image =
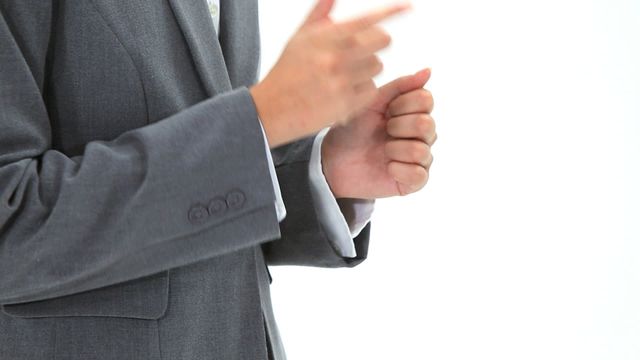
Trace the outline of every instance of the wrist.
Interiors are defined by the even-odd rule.
[[[314,126],[314,113],[310,110],[310,106],[303,103],[292,92],[287,90],[286,84],[280,84],[276,81],[272,80],[268,76],[263,81],[253,86],[249,90],[254,102],[259,117],[265,131],[270,148],[274,148],[312,134],[320,130]]]
[[[255,105],[257,114],[265,133],[266,138],[270,148],[274,148],[285,143],[285,136],[281,133],[282,131],[277,126],[278,122],[274,118],[273,110],[271,108],[271,102],[267,93],[264,92],[259,83],[249,89]]]
[[[296,137],[292,122],[287,120],[290,116],[287,115],[286,106],[280,106],[278,96],[272,96],[273,93],[277,93],[266,87],[262,82],[249,89],[249,90],[256,108],[257,113],[265,133],[270,148],[275,148],[290,142],[296,139]]]

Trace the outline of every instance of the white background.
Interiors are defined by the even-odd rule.
[[[444,1],[414,1],[414,11],[385,25],[395,39],[391,49],[381,54],[387,70],[378,80],[380,84],[428,66],[434,70],[428,87],[435,95],[439,139],[433,150],[435,158],[428,187],[414,196],[377,201],[373,223],[369,259],[354,269],[272,268],[274,308],[290,360],[394,359],[519,359],[640,360],[640,50],[640,2],[636,0],[577,0],[499,1],[448,0]],[[272,66],[285,43],[312,6],[312,0],[262,1],[263,75]],[[336,19],[347,18],[390,1],[338,0]]]

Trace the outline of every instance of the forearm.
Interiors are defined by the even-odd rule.
[[[243,89],[208,100],[152,125],[125,133],[111,142],[90,142],[82,156],[70,158],[35,141],[21,151],[12,151],[7,136],[29,131],[27,127],[16,127],[3,119],[3,129],[10,129],[2,135],[0,175],[0,303],[31,301],[74,293],[124,281],[250,246],[279,237],[279,231],[274,206],[274,197],[259,126],[248,92]],[[32,111],[26,119],[5,102],[5,113],[24,123],[46,122]]]

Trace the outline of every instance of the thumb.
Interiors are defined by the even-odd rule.
[[[334,6],[336,0],[318,0],[315,6],[310,13],[305,21],[302,26],[306,26],[311,24],[328,18],[330,13]]]
[[[419,89],[425,86],[431,76],[431,68],[427,68],[412,75],[401,77],[383,86],[379,90],[379,95],[377,103],[383,108],[374,110],[386,111],[386,106],[397,97],[411,91]]]

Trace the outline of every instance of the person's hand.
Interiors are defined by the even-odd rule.
[[[253,98],[270,146],[274,147],[310,135],[331,124],[344,122],[352,117],[355,112],[367,106],[375,97],[377,90],[372,78],[382,71],[382,63],[375,54],[390,44],[390,36],[376,24],[409,8],[408,4],[390,6],[348,21],[336,23],[330,20],[329,15],[335,0],[319,0],[317,4],[301,27],[289,41],[277,63],[263,81],[250,89]]]
[[[420,190],[427,182],[432,161],[431,148],[437,138],[434,121],[430,114],[433,109],[433,98],[430,92],[423,88],[431,75],[431,71],[427,69],[412,75],[398,79],[380,88],[372,105],[344,125],[336,124],[329,130],[322,143],[321,154],[323,171],[335,198],[356,198],[371,199],[410,194]]]

